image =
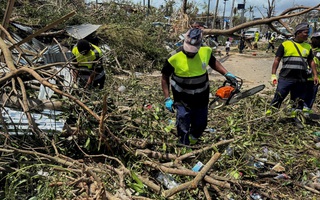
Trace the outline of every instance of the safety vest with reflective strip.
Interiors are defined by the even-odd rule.
[[[313,50],[314,54],[314,58],[313,59],[316,64],[316,67],[318,75],[318,79],[320,79],[320,48],[316,48],[314,49]],[[309,81],[313,81],[313,77],[309,77],[308,79]]]
[[[273,44],[275,41],[275,37],[274,36],[270,36],[272,37],[270,38],[269,43]]]
[[[307,59],[312,49],[310,44],[304,42],[300,43],[297,43],[293,41],[289,40],[286,41],[281,44],[284,46],[283,64],[282,68],[285,69],[290,69],[307,70]],[[299,53],[293,43],[294,42],[295,43],[299,50],[303,58],[302,60],[299,54]]]
[[[317,71],[320,72],[320,48],[316,48],[314,49],[314,53],[315,57],[314,55],[314,61],[317,65]]]
[[[197,53],[194,58],[189,58],[181,51],[172,56],[167,61],[173,66],[174,70],[170,83],[173,89],[175,89],[179,93],[183,93],[191,95],[199,94],[207,90],[209,84],[207,71],[207,67],[213,50],[209,47],[201,47]]]
[[[72,50],[73,55],[75,56],[78,63],[78,65],[80,68],[85,67],[88,69],[92,69],[93,67],[93,63],[82,63],[85,62],[89,62],[94,61],[101,57],[102,57],[102,51],[96,45],[90,44],[93,48],[85,55],[82,55],[79,51],[77,46],[75,46]]]

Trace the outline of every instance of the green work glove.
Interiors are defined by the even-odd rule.
[[[276,74],[272,74],[271,77],[271,82],[274,87],[277,83],[278,85],[278,80]]]

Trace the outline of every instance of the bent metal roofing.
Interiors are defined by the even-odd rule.
[[[97,30],[101,25],[85,24],[80,24],[82,25],[68,26],[66,28],[66,32],[72,37],[79,40],[80,39],[82,39],[86,37]]]

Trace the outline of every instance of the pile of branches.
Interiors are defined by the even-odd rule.
[[[56,74],[47,70],[53,66],[34,66],[32,60],[23,65],[18,61],[25,56],[24,50],[18,47],[6,31],[2,29],[6,33],[7,43],[0,39],[1,52],[5,61],[1,66],[8,70],[0,77],[1,95],[6,94],[10,100],[2,102],[2,108],[12,101],[11,97],[15,96],[15,101],[29,118],[30,133],[23,135],[9,133],[6,129],[1,129],[0,195],[1,199],[30,199],[34,198],[51,199],[244,199],[260,197],[266,199],[316,199],[320,197],[319,181],[320,172],[319,138],[315,135],[320,124],[316,120],[310,121],[303,130],[297,129],[286,116],[289,109],[285,107],[267,118],[264,114],[272,94],[268,90],[264,96],[257,95],[243,100],[236,105],[209,111],[208,128],[197,145],[187,146],[179,144],[175,129],[174,114],[167,112],[163,105],[163,96],[160,86],[160,73],[134,73],[135,65],[129,75],[116,75],[106,67],[107,75],[106,87],[102,90],[87,91],[74,87],[69,93],[47,81]],[[44,104],[41,102],[31,104],[28,98],[38,96],[26,82],[34,80],[52,89],[62,102],[63,113],[60,117],[66,120],[65,131],[53,135],[40,130],[32,117],[33,107]],[[13,59],[10,47],[18,51],[18,59]],[[72,69],[72,62],[58,64]],[[219,87],[211,83],[212,94]],[[7,125],[1,116],[2,128]],[[109,29],[102,29],[101,35]],[[196,165],[204,165],[197,170]],[[109,31],[108,36],[113,36]]]
[[[266,90],[266,95],[247,98],[235,105],[217,110],[210,110],[208,128],[198,144],[193,146],[185,146],[178,143],[174,125],[175,115],[164,110],[162,92],[159,86],[160,76],[156,74],[138,74],[130,76],[116,76],[109,74],[107,86],[103,91],[82,94],[74,97],[86,102],[84,107],[73,104],[65,113],[68,118],[73,118],[72,132],[57,134],[40,138],[36,135],[15,136],[2,132],[1,158],[2,198],[29,198],[80,199],[84,198],[99,199],[190,199],[243,199],[259,195],[265,199],[318,199],[320,194],[319,185],[319,150],[315,145],[318,139],[313,135],[319,125],[317,121],[307,125],[304,130],[297,129],[286,117],[286,107],[269,117],[265,117],[264,113],[270,99],[266,98],[271,92]],[[199,161],[204,165],[200,171],[192,170]],[[218,86],[212,83],[212,91],[216,90]]]

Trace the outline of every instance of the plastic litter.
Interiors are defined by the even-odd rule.
[[[164,174],[160,172],[157,177],[156,179],[163,185],[168,189],[171,189],[179,185],[170,174]]]
[[[150,104],[145,104],[144,107],[146,109],[152,109],[152,105]]]
[[[265,167],[263,162],[262,162],[258,161],[260,162],[256,162],[252,165],[255,167],[260,169]]]
[[[227,155],[232,156],[233,154],[233,148],[229,146],[228,146],[225,151]]]
[[[211,133],[215,133],[217,131],[215,129],[211,128],[209,128],[209,132]]]
[[[320,137],[320,131],[316,131],[312,133],[314,134],[312,135],[318,136],[316,137]]]
[[[121,85],[118,89],[119,92],[125,92],[126,88],[125,86]]]
[[[191,169],[193,170],[191,171],[198,172],[202,169],[203,165],[203,163],[199,161],[194,165],[195,166]]]
[[[276,179],[290,179],[290,176],[286,175],[288,174],[283,173],[281,174],[280,174],[273,178]]]
[[[254,192],[250,192],[250,197],[254,200],[263,200],[262,196],[258,193]]]

